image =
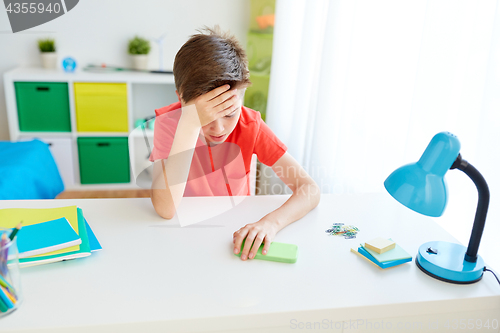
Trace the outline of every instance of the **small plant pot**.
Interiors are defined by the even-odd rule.
[[[41,52],[41,56],[42,64],[43,68],[50,69],[56,69],[57,67],[57,53],[55,52]]]
[[[149,56],[146,54],[140,54],[138,55],[131,55],[131,56],[133,63],[133,68],[137,70],[147,70],[148,68],[148,64]]]

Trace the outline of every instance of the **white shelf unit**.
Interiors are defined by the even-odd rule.
[[[91,189],[115,189],[140,188],[135,181],[133,170],[144,164],[145,157],[138,157],[146,154],[142,150],[147,149],[143,141],[143,147],[140,141],[144,139],[140,136],[131,140],[135,135],[129,136],[134,129],[134,123],[138,119],[154,116],[154,110],[177,101],[175,90],[174,77],[170,74],[158,74],[138,72],[102,72],[102,73],[79,71],[68,73],[61,70],[53,70],[30,67],[19,67],[4,73],[4,82],[9,130],[11,141],[27,140],[33,138],[38,138],[43,141],[49,141],[53,138],[66,138],[71,140],[71,150],[70,163],[63,165],[59,160],[65,159],[67,156],[54,156],[64,180],[66,189],[76,190]],[[68,83],[69,105],[71,132],[33,132],[20,130],[16,97],[15,82],[52,83]],[[79,82],[104,83],[125,83],[127,90],[127,106],[128,132],[78,132],[75,105],[74,84]],[[80,184],[79,156],[77,140],[79,137],[129,137],[129,156],[130,182],[126,183],[94,184]],[[153,131],[147,130],[147,135],[152,146]],[[72,170],[64,170],[68,165],[72,165]]]

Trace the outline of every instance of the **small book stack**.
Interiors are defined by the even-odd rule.
[[[22,221],[21,229],[16,235],[20,267],[25,267],[90,256],[92,252],[103,249],[83,215],[82,209],[75,206],[44,209],[34,209],[12,208],[0,210],[0,228],[10,229],[15,227]]]
[[[358,248],[351,248],[351,252],[355,253],[373,264],[383,269],[396,266],[408,262],[412,261],[412,256],[410,255],[402,248],[391,239],[387,239],[379,237],[360,245]]]

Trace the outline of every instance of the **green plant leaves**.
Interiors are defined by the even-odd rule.
[[[135,38],[129,41],[129,42],[128,48],[129,54],[148,54],[150,50],[150,42],[147,40],[143,38],[136,36]]]

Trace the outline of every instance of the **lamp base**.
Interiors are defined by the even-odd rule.
[[[440,241],[433,241],[422,244],[419,249],[416,260],[416,264],[423,272],[432,277],[440,280],[446,282],[458,284],[469,284],[477,282],[482,278],[485,265],[482,258],[478,255],[475,263],[468,262],[464,260],[465,255],[467,248],[459,244]]]

